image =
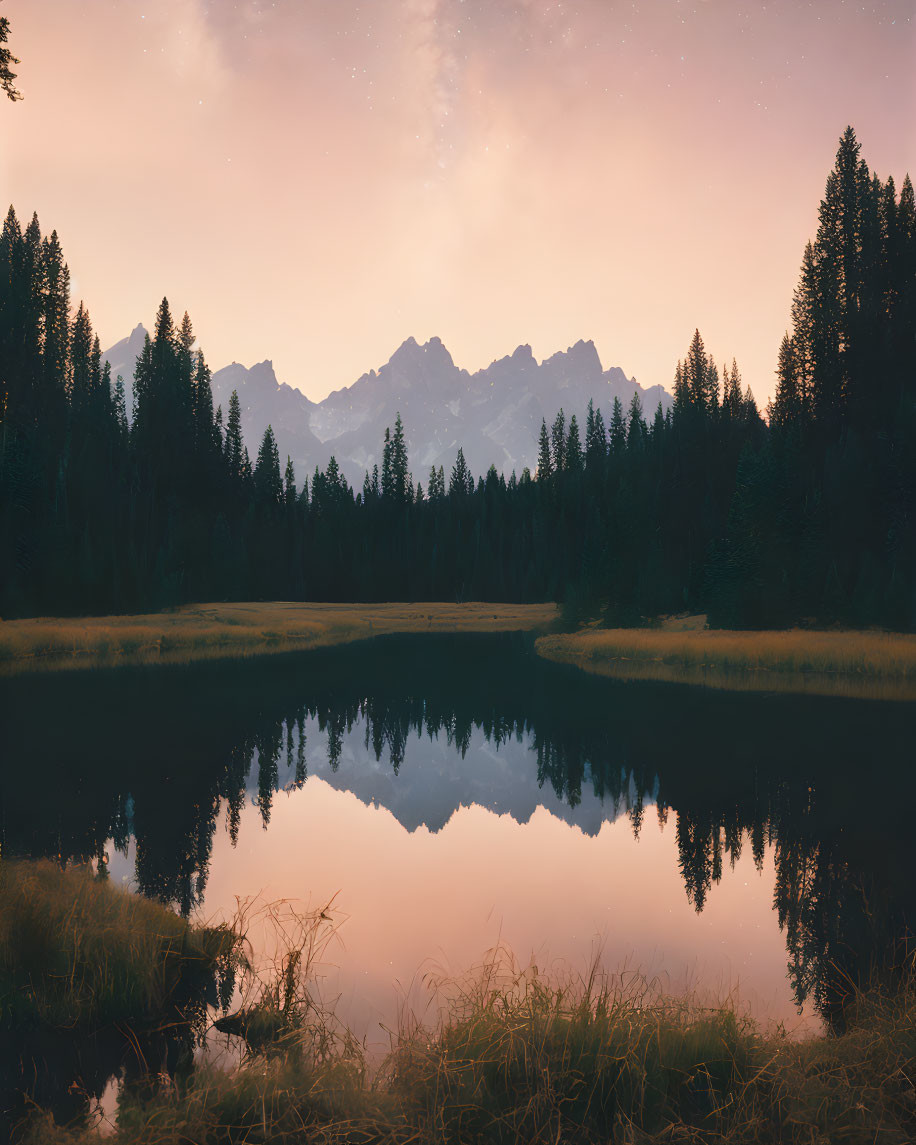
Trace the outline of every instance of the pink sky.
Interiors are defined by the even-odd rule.
[[[459,364],[474,369],[528,341],[539,358],[585,337],[594,339],[605,365],[618,364],[645,385],[667,385],[696,325],[719,360],[735,356],[758,397],[766,400],[805,241],[815,230],[817,207],[842,129],[853,123],[867,161],[884,177],[916,169],[916,18],[912,1],[759,0],[363,0],[5,0],[23,102],[0,106],[0,179],[6,197],[24,217],[37,210],[44,229],[58,228],[73,274],[75,300],[84,297],[105,346],[125,336],[139,320],[150,326],[161,295],[191,315],[210,364],[273,358],[278,376],[317,399],[382,363],[405,337],[441,337]]]

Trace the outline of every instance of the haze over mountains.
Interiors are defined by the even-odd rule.
[[[592,399],[608,421],[615,396],[626,408],[637,391],[648,419],[660,402],[666,411],[672,398],[660,385],[643,389],[619,367],[603,368],[593,341],[583,341],[538,363],[527,344],[473,374],[458,367],[440,339],[434,337],[422,346],[409,337],[384,365],[315,404],[297,389],[279,381],[269,359],[247,368],[235,362],[213,373],[214,406],[221,405],[225,416],[232,390],[239,392],[245,441],[253,461],[266,425],[273,425],[282,461],[291,456],[299,482],[334,456],[350,483],[360,488],[365,472],[380,464],[384,430],[402,414],[414,482],[426,484],[430,466],[444,466],[447,479],[460,445],[474,475],[484,474],[492,463],[506,475],[536,466],[537,442],[542,417],[550,424],[559,409],[577,417],[583,437],[587,402]],[[128,410],[132,409],[132,376],[147,331],[139,324],[130,335],[106,351],[103,358],[111,363],[113,377],[124,377]]]

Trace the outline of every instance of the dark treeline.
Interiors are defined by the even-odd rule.
[[[241,437],[239,398],[214,411],[208,369],[187,316],[177,323],[164,299],[136,370],[134,408],[128,417],[121,380],[110,378],[83,304],[71,319],[68,272],[56,233],[43,237],[36,217],[23,231],[11,208],[0,240],[0,613],[133,611],[204,599],[423,600],[563,600],[572,619],[599,614],[615,625],[686,609],[708,610],[713,624],[757,627],[810,621],[916,626],[916,437],[916,206],[908,176],[899,192],[870,173],[849,128],[828,179],[816,240],[807,247],[792,312],[793,328],[780,347],[777,395],[764,421],[734,362],[720,371],[697,331],[675,373],[673,410],[590,406],[584,426],[561,412],[541,430],[536,473],[472,475],[460,449],[450,473],[433,468],[424,485],[411,474],[401,419],[385,433],[382,464],[352,490],[334,460],[300,484],[268,427],[253,461]]]

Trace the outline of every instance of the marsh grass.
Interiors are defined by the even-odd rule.
[[[548,628],[557,618],[555,605],[529,605],[429,603],[417,604],[327,604],[258,602],[233,604],[188,605],[170,612],[136,616],[115,616],[74,619],[52,618],[0,621],[0,670],[1,674],[132,664],[178,664],[225,657],[237,658],[321,647],[395,633],[502,632]]]
[[[816,631],[802,630],[745,632],[693,629],[589,629],[570,634],[549,634],[536,641],[537,652],[545,658],[618,679],[653,680],[689,683],[741,691],[782,691],[876,699],[916,700],[916,635],[864,631]]]
[[[201,1010],[195,995],[221,965],[229,968],[238,940],[228,927],[194,927],[165,907],[96,879],[89,867],[62,868],[48,861],[4,861],[0,865],[0,1031],[91,1031],[116,1023],[146,1027],[174,1021],[191,1006]]]
[[[909,963],[895,992],[871,991],[855,997],[844,1034],[793,1040],[780,1030],[764,1032],[734,1002],[706,1007],[696,999],[665,997],[653,982],[601,972],[597,956],[585,975],[540,973],[534,964],[521,968],[505,949],[497,948],[463,980],[430,979],[439,999],[439,1020],[429,1027],[413,1019],[393,1033],[390,1054],[373,1069],[365,1048],[321,1002],[313,980],[338,923],[332,904],[304,914],[285,901],[255,910],[245,903],[231,928],[191,928],[165,909],[94,880],[86,869],[62,870],[49,863],[3,863],[0,893],[4,1023],[11,991],[24,993],[26,1009],[14,1012],[17,1021],[97,1023],[126,1010],[150,1015],[171,1004],[176,992],[169,964],[175,959],[208,964],[232,950],[238,955],[237,1009],[215,1027],[244,1048],[234,1068],[218,1068],[212,1059],[167,1084],[124,1086],[115,1123],[102,1138],[98,1117],[63,1127],[34,1107],[17,1137],[29,1145],[95,1144],[104,1139],[115,1145],[223,1145],[307,1142],[399,1145],[536,1143],[746,1145],[814,1145],[823,1142],[902,1144],[916,1140],[916,990]],[[243,931],[265,936],[266,958],[247,948]]]
[[[240,1067],[227,1073],[205,1065],[184,1088],[148,1102],[122,1101],[113,1142],[119,1145],[163,1145],[291,1142],[432,1144],[580,1142],[589,1145],[689,1142],[695,1145],[814,1145],[821,1142],[901,1144],[916,1140],[916,1095],[912,1086],[916,1052],[916,995],[909,987],[893,995],[863,994],[846,1035],[794,1041],[780,1033],[764,1034],[733,1006],[702,1008],[683,1000],[664,999],[646,985],[623,984],[593,972],[583,980],[549,981],[528,971],[495,971],[491,964],[478,978],[456,989],[438,1029],[414,1028],[397,1036],[383,1068],[372,1074],[355,1043],[323,1034],[324,1053],[296,1052],[289,1041],[285,1052],[251,1053]],[[28,1144],[99,1141],[94,1131],[67,1136],[41,1115],[32,1121]],[[306,1041],[316,1036],[312,1028],[296,1035]]]

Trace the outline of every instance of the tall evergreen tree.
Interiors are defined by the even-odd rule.
[[[539,480],[545,480],[550,477],[553,472],[553,462],[551,452],[550,440],[546,426],[546,422],[543,418],[539,437],[538,452],[537,475]]]
[[[610,448],[612,455],[620,457],[626,445],[626,428],[622,405],[619,398],[615,396],[613,403],[610,426]]]
[[[474,492],[474,479],[465,459],[463,449],[459,446],[455,464],[452,470],[449,487],[449,497],[462,499],[469,496]]]
[[[227,468],[230,478],[237,481],[241,479],[243,474],[243,445],[241,427],[241,419],[240,404],[237,391],[233,390],[230,397],[224,449]]]
[[[586,434],[585,453],[587,466],[592,467],[603,462],[607,452],[607,437],[603,418],[600,408],[595,409],[593,401],[589,399],[586,422]]]
[[[570,420],[568,433],[564,449],[565,468],[572,473],[579,473],[582,469],[584,460],[577,419],[574,413]]]
[[[560,408],[551,427],[551,453],[554,472],[559,473],[565,469],[566,461],[566,426],[564,410]]]
[[[256,493],[262,503],[267,506],[275,506],[284,502],[283,485],[278,448],[272,426],[268,425],[262,437],[254,472],[254,485]]]

